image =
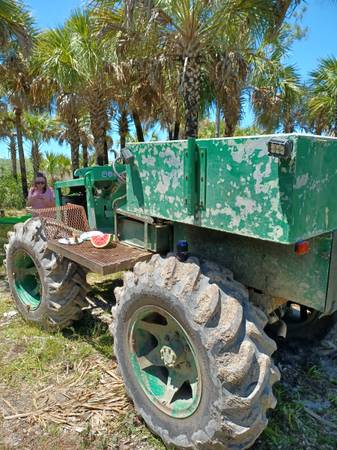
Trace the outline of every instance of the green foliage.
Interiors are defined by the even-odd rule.
[[[247,127],[237,127],[235,131],[235,136],[252,136],[259,135],[263,134],[263,131],[258,127],[254,125],[253,126]]]
[[[12,226],[10,225],[0,225],[0,272],[1,270],[1,266],[5,257],[5,252],[4,245],[7,243],[8,239],[7,234],[10,230],[11,232]],[[3,310],[4,304],[3,306],[0,302],[0,315],[4,312],[7,310]]]
[[[22,1],[10,0],[0,0],[0,37],[1,49],[8,47],[12,43],[20,45],[23,50],[27,51],[31,43],[33,31],[33,21],[31,15],[23,5]]]
[[[320,132],[324,131],[329,134],[333,133],[337,137],[337,58],[333,57],[328,57],[320,61],[318,68],[311,73],[311,81],[312,95],[309,102],[310,119],[317,124],[316,125]]]
[[[212,139],[216,134],[215,125],[210,118],[215,105],[221,118],[219,136],[249,135],[280,131],[291,132],[301,129],[311,132],[337,134],[336,89],[336,59],[332,57],[322,60],[311,76],[312,85],[310,89],[304,87],[297,68],[284,64],[293,42],[304,37],[306,31],[300,24],[304,9],[295,7],[304,3],[299,0],[280,2],[265,0],[226,0],[219,2],[206,2],[202,0],[155,0],[151,2],[121,2],[106,0],[90,2],[88,8],[76,9],[62,26],[35,35],[32,22],[22,3],[11,0],[0,0],[0,42],[4,43],[0,77],[2,94],[11,107],[2,104],[0,115],[0,138],[7,140],[17,138],[14,108],[22,113],[23,134],[31,143],[32,159],[35,173],[41,162],[40,145],[53,137],[71,145],[72,169],[79,165],[79,147],[95,148],[97,154],[103,154],[110,145],[108,133],[112,117],[115,121],[120,112],[137,123],[137,138],[132,135],[132,128],[123,124],[119,128],[122,145],[128,132],[127,141],[146,140],[157,140],[156,127],[158,123],[167,131],[170,137],[180,137],[178,131],[183,129],[185,119],[207,110],[208,118],[199,121],[199,137]],[[72,175],[68,158],[47,153],[42,165],[51,181]],[[240,129],[237,125],[242,118],[248,91],[258,125],[248,129]],[[32,43],[31,52],[27,57],[23,38]],[[59,118],[54,119],[55,105]]]
[[[58,179],[62,179],[66,177],[71,175],[71,162],[69,158],[61,154],[59,155],[55,153],[51,152],[46,152],[45,157],[42,162],[42,168],[46,173],[50,181],[53,182]]]
[[[216,124],[215,122],[208,119],[203,119],[199,124],[198,136],[201,138],[214,138],[216,135]],[[224,134],[224,125],[222,122],[220,125],[220,135],[223,136]]]
[[[216,135],[216,126],[215,122],[208,119],[203,119],[205,120],[200,121],[199,128],[199,138],[214,138]],[[244,127],[246,128],[237,127],[235,130],[235,136],[251,136],[258,135],[262,134],[262,130],[256,126],[252,126],[250,127]],[[224,126],[223,121],[220,125],[220,136],[224,136]]]
[[[20,181],[15,179],[10,174],[6,173],[0,176],[0,208],[6,209],[21,209],[24,205],[24,201],[21,190],[18,187]]]

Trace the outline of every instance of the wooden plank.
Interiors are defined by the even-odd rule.
[[[115,248],[95,249],[89,241],[86,241],[80,244],[74,245],[69,245],[61,244],[56,240],[52,240],[48,242],[48,248],[58,254],[86,268],[90,271],[102,275],[106,275],[117,272],[132,269],[135,264],[140,261],[145,261],[150,259],[153,253],[118,243]]]

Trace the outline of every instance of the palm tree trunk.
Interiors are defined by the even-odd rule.
[[[83,167],[88,167],[88,146],[84,144],[82,144],[82,151],[83,163]]]
[[[175,121],[174,126],[173,136],[173,140],[177,140],[179,139],[180,127],[180,123],[179,121]]]
[[[120,114],[119,123],[120,144],[121,149],[125,147],[126,145],[126,137],[128,133],[129,129],[127,117],[127,111],[123,109],[122,109]]]
[[[23,145],[22,128],[22,110],[19,108],[15,108],[14,113],[15,111],[15,123],[16,127],[17,141],[19,157],[20,167],[21,179],[22,191],[24,199],[28,198],[28,193],[27,176],[25,160]]]
[[[89,106],[91,129],[94,139],[94,145],[96,152],[96,163],[99,165],[103,165],[108,164],[107,153],[106,138],[106,134],[109,127],[109,123],[107,111],[108,105],[105,97],[102,91],[99,87],[96,86],[91,88],[90,95],[88,98]]]
[[[232,123],[228,122],[225,122],[225,137],[233,137],[235,133],[236,125]]]
[[[36,177],[38,172],[39,172],[41,160],[41,157],[38,146],[37,144],[33,142],[32,144],[31,153],[31,157],[33,166],[34,178]]]
[[[70,141],[71,153],[71,157],[72,175],[79,167],[79,143],[73,142],[75,141]]]
[[[219,138],[220,136],[220,123],[221,117],[220,104],[217,98],[216,101],[216,137]]]
[[[186,57],[184,63],[182,77],[182,91],[185,110],[185,137],[197,137],[198,133],[198,117],[200,98],[200,66],[196,57]]]
[[[293,121],[289,118],[285,120],[284,127],[284,133],[293,133],[295,128]]]
[[[285,99],[284,104],[284,112],[283,129],[284,133],[293,133],[295,128],[295,122],[292,116],[292,108],[291,101]]]
[[[268,42],[272,42],[275,38],[276,37],[279,30],[285,19],[287,13],[289,9],[293,2],[292,0],[280,0],[276,2],[275,2],[273,18],[274,18],[272,22],[268,31],[267,38]]]
[[[137,137],[138,142],[144,142],[144,135],[142,126],[139,115],[138,115],[137,111],[133,110],[132,115],[136,129]]]
[[[224,126],[225,124],[224,135],[226,137],[231,137],[235,135],[235,131],[240,119],[241,105],[240,98],[240,94],[236,94],[238,95],[230,97],[227,95],[224,100],[223,106],[224,118]]]
[[[104,146],[104,164],[109,164],[108,149],[108,141],[107,137],[105,137]]]
[[[71,158],[72,174],[73,174],[75,170],[79,168],[79,153],[80,139],[78,123],[77,119],[73,117],[69,117],[67,123],[69,134],[69,142],[71,149]]]
[[[9,149],[10,153],[12,170],[12,174],[15,179],[17,179],[17,159],[16,144],[16,140],[15,135],[10,135],[9,138],[10,140],[9,145]]]
[[[96,161],[97,165],[103,165],[107,164],[106,155],[106,132],[104,128],[101,128],[100,123],[95,117],[95,115],[91,115],[91,128],[94,139],[94,145],[96,153]]]

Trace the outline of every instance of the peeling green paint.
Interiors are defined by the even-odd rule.
[[[268,155],[268,143],[272,136],[265,136],[203,140],[195,141],[200,152],[201,148],[207,157],[204,161],[206,185],[202,187],[198,180],[202,180],[200,156],[196,156],[194,176],[197,180],[193,191],[189,183],[191,172],[187,169],[185,153],[189,151],[187,141],[136,144],[132,148],[135,154],[135,168],[128,167],[127,196],[126,210],[203,227],[281,243],[293,243],[301,239],[312,237],[337,228],[337,208],[333,206],[337,193],[337,139],[298,135],[281,135],[293,141],[294,147],[291,158],[284,160]],[[186,202],[186,191],[189,196]]]

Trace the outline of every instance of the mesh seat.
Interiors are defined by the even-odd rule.
[[[47,240],[59,239],[69,237],[78,236],[82,233],[90,230],[84,207],[79,205],[68,203],[67,205],[58,207],[39,209],[32,210],[33,217],[39,217],[41,221]]]

